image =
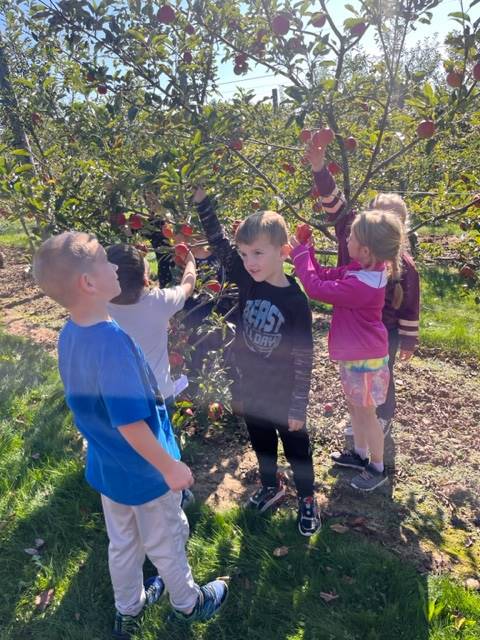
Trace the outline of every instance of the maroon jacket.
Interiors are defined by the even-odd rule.
[[[408,253],[402,253],[402,273],[400,283],[403,290],[403,300],[399,309],[394,309],[392,305],[394,290],[394,284],[392,280],[388,281],[386,289],[382,320],[388,330],[397,329],[400,337],[400,350],[413,351],[418,344],[420,299],[419,292],[419,276],[412,258]],[[314,181],[320,195],[321,202],[330,222],[334,222],[339,215],[343,213],[346,202],[332,175],[326,167],[319,172],[314,174]],[[351,224],[356,214],[354,210],[335,223],[335,232],[338,243],[338,266],[347,265],[350,261],[347,245],[347,241]]]

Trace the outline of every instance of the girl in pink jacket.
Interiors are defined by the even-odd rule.
[[[388,352],[388,334],[382,319],[382,311],[385,300],[385,290],[388,278],[386,262],[391,270],[393,279],[398,279],[400,272],[400,255],[403,242],[403,228],[397,217],[390,213],[375,210],[359,214],[353,222],[348,240],[349,264],[338,268],[323,267],[316,261],[312,244],[300,244],[294,236],[290,241],[292,248],[291,256],[297,273],[309,297],[334,305],[328,341],[330,358],[339,362],[341,381],[350,414],[353,431],[354,449],[332,455],[333,462],[339,466],[357,469],[362,472],[353,478],[351,485],[358,490],[370,491],[382,485],[387,479],[383,463],[384,435],[376,414],[376,407],[384,403],[389,383]],[[394,292],[397,297],[402,296],[402,290],[399,285]]]

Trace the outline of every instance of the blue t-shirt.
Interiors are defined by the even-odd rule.
[[[85,478],[93,488],[118,503],[130,505],[142,504],[165,494],[169,489],[162,475],[148,462],[135,451],[117,428],[144,419],[161,445],[173,458],[179,459],[180,455],[165,408],[156,397],[157,388],[154,376],[141,350],[123,330],[113,321],[106,321],[87,327],[79,326],[69,319],[59,335],[59,366],[67,403],[73,413],[76,425],[88,442]]]

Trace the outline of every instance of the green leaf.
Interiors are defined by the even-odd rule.
[[[192,145],[195,146],[199,146],[202,140],[202,134],[201,130],[197,130],[194,135],[193,139],[192,140]]]
[[[11,154],[17,156],[30,156],[30,152],[24,149],[16,149],[11,152]]]
[[[305,92],[304,90],[300,88],[295,86],[293,86],[285,88],[285,93],[296,102],[299,103],[303,103],[305,100]]]
[[[459,20],[464,21],[470,22],[470,18],[468,15],[468,14],[461,12],[453,12],[448,14],[449,17],[461,19]]]
[[[14,173],[19,174],[29,171],[33,169],[33,164],[29,163],[27,163],[20,165],[16,165],[13,169]]]
[[[43,209],[44,205],[41,201],[35,198],[29,197],[27,200],[28,204],[35,209],[39,211]]]

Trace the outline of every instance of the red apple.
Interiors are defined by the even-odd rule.
[[[261,204],[260,200],[257,198],[254,199],[250,202],[252,209],[257,210],[260,208]]]
[[[188,237],[192,235],[193,233],[193,229],[191,226],[191,225],[185,223],[185,224],[182,225],[180,231],[183,235]]]
[[[170,239],[174,237],[174,232],[172,226],[168,223],[164,223],[162,226],[162,232],[163,236]]]
[[[186,64],[191,64],[193,60],[193,57],[191,52],[187,50],[183,54],[183,62]]]
[[[349,136],[344,140],[344,144],[347,151],[349,152],[353,152],[356,150],[357,146],[357,141],[355,137],[351,136]]]
[[[104,84],[99,84],[97,87],[97,92],[102,95],[104,95],[107,93],[108,89],[106,85]]]
[[[172,367],[179,367],[183,365],[184,361],[184,359],[182,355],[176,352],[173,352],[169,354],[169,362]]]
[[[328,416],[333,414],[334,407],[333,406],[331,403],[325,403],[324,408],[324,415]]]
[[[314,27],[321,28],[325,25],[327,18],[326,14],[319,13],[312,17],[311,22],[311,23]]]
[[[309,142],[312,136],[312,135],[311,131],[307,129],[304,129],[300,132],[299,137],[300,141],[305,144]]]
[[[208,412],[208,416],[211,421],[215,422],[219,420],[220,420],[223,415],[224,411],[223,405],[221,403],[217,402],[213,402],[209,404]]]
[[[160,23],[167,24],[171,24],[175,19],[176,15],[174,9],[169,5],[164,5],[160,7],[157,13],[157,19]]]
[[[324,148],[334,140],[335,136],[334,132],[330,128],[326,127],[314,133],[312,138],[312,142],[316,147],[320,147]]]
[[[463,73],[457,70],[453,70],[448,73],[446,77],[446,81],[449,86],[453,88],[457,88],[461,86],[463,82]]]
[[[114,214],[112,217],[112,223],[118,226],[123,226],[128,222],[124,213],[120,212],[121,213]]]
[[[419,123],[417,129],[417,133],[418,137],[423,139],[430,138],[434,135],[436,128],[435,123],[431,120],[424,120]]]
[[[475,278],[475,272],[473,268],[468,265],[463,265],[460,270],[459,272],[461,276],[467,279],[471,279]]]
[[[144,243],[135,243],[133,246],[141,253],[145,255],[147,254],[149,250],[148,246]]]
[[[219,293],[221,290],[221,284],[216,280],[211,280],[207,282],[206,281],[205,286],[206,288],[215,293]]]
[[[243,147],[243,140],[238,138],[236,139],[231,140],[229,145],[232,150],[240,151]]]
[[[217,173],[219,172],[221,167],[220,166],[218,163],[214,163],[212,167],[212,171],[215,173]]]
[[[295,234],[297,240],[302,244],[306,244],[310,240],[313,231],[311,227],[307,223],[298,224]]]
[[[320,213],[323,211],[323,206],[321,202],[319,201],[315,201],[312,206],[312,210],[315,212]]]
[[[290,22],[289,17],[285,14],[277,14],[273,19],[271,24],[272,30],[277,36],[282,36],[289,32],[290,26]]]
[[[283,170],[287,172],[287,173],[294,174],[295,172],[295,166],[292,164],[288,162],[284,162],[282,165]]]
[[[189,252],[190,251],[188,246],[187,245],[183,243],[178,243],[180,244],[176,244],[174,248],[174,252],[175,256],[185,261],[186,258]]]
[[[360,38],[365,32],[367,28],[366,24],[362,22],[363,23],[358,23],[354,25],[350,28],[350,34],[354,36]]]
[[[185,31],[187,35],[194,35],[195,33],[195,28],[190,23],[185,27]]]
[[[241,75],[248,72],[248,66],[247,64],[243,64],[241,65],[235,65],[233,69],[234,74],[237,75]]]
[[[329,171],[332,175],[336,175],[342,172],[342,168],[337,162],[333,161],[327,165],[328,172]]]
[[[42,116],[37,112],[33,112],[31,115],[31,120],[34,125],[39,125],[42,121]]]
[[[477,62],[474,66],[472,70],[472,73],[475,81],[480,81],[480,62]]]
[[[129,225],[131,229],[137,230],[143,227],[143,221],[142,217],[138,214],[133,214],[129,219]]]
[[[240,65],[240,66],[244,65],[247,61],[247,54],[246,54],[242,52],[237,54],[234,59],[236,65]]]

